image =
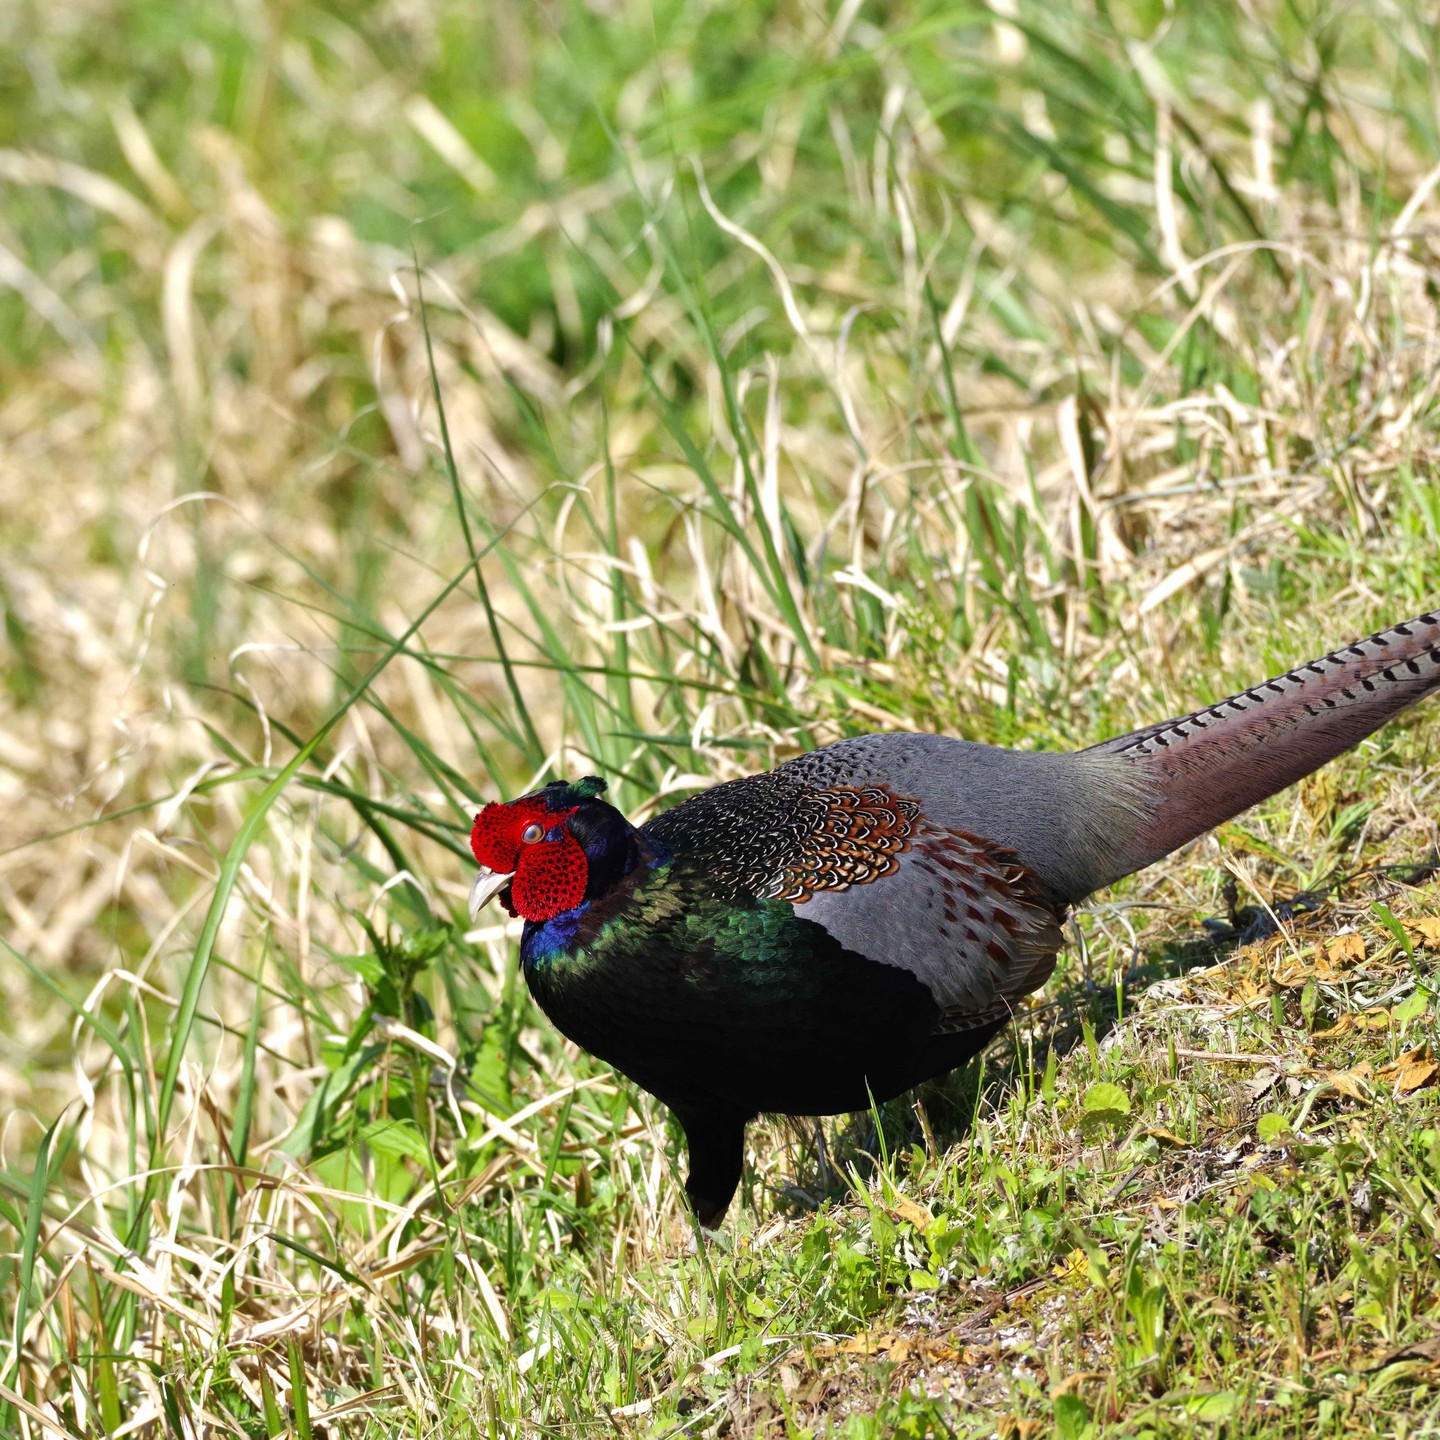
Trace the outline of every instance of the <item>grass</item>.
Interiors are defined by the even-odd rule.
[[[1432,19],[1422,6],[887,5],[415,3],[332,10],[303,0],[280,9],[62,4],[0,19],[0,600],[4,1052],[0,1075],[0,1431],[28,1436],[620,1434],[1105,1436],[1427,1434],[1438,1429],[1436,1002],[1436,719],[1422,709],[1313,779],[1083,910],[1056,978],[983,1065],[873,1117],[754,1129],[744,1194],[721,1242],[698,1251],[677,1197],[677,1137],[659,1106],[558,1040],[528,1004],[504,929],[463,930],[471,810],[548,774],[602,772],[634,815],[844,733],[918,727],[1019,746],[1078,746],[1222,695],[1440,597]]]

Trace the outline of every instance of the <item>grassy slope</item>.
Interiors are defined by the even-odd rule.
[[[549,771],[603,770],[632,810],[846,732],[904,725],[1023,745],[1073,745],[1190,707],[1440,598],[1440,491],[1435,478],[1434,37],[1419,6],[1193,8],[912,5],[427,3],[348,10],[57,6],[0,24],[0,399],[0,603],[5,615],[0,777],[13,842],[0,859],[8,938],[0,981],[16,1041],[0,1059],[3,1429],[318,1433],[326,1410],[351,1434],[790,1432],[841,1424],[858,1433],[1317,1435],[1432,1426],[1440,1144],[1426,1058],[1383,1068],[1435,1041],[1433,886],[1409,871],[1357,879],[1265,935],[1265,907],[1330,877],[1433,854],[1437,730],[1426,712],[1084,912],[1056,980],[987,1066],[877,1117],[830,1124],[827,1161],[806,1130],[760,1126],[730,1243],[691,1253],[664,1114],[539,1025],[516,982],[511,936],[459,934],[469,809]]]

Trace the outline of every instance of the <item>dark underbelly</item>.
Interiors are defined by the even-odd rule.
[[[527,979],[538,1003],[563,1034],[671,1106],[720,1110],[745,1117],[761,1113],[819,1115],[861,1110],[888,1100],[969,1060],[1004,1025],[996,1023],[965,1034],[935,1034],[940,1013],[927,987],[906,970],[869,961],[837,947],[776,971],[748,972],[736,966],[717,966],[697,974],[692,967],[651,963],[618,981],[614,975],[553,976],[527,968]]]

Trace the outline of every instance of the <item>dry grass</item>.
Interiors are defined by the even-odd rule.
[[[9,648],[0,703],[7,1052],[0,1059],[0,1287],[22,1330],[0,1344],[0,1394],[22,1434],[271,1433],[306,1376],[310,1425],[338,1433],[511,1431],[772,1422],[724,1397],[739,1376],[794,1430],[816,1421],[777,1363],[800,1335],[868,1326],[877,1307],[839,1287],[746,1314],[735,1303],[789,1277],[813,1228],[774,1188],[806,1166],[779,1131],[759,1139],[744,1242],[731,1257],[687,1259],[663,1116],[539,1028],[517,992],[509,935],[439,938],[411,1007],[407,959],[380,946],[462,913],[466,808],[545,772],[604,768],[631,810],[857,728],[932,727],[1012,744],[1075,745],[1192,706],[1440,596],[1436,183],[1424,129],[1430,32],[1408,8],[1348,20],[1350,40],[1267,13],[1193,31],[1193,69],[1129,16],[1114,33],[1081,6],[1059,27],[1080,72],[1053,61],[1027,7],[964,17],[965,32],[784,4],[764,20],[779,79],[738,40],[660,30],[626,6],[610,19],[645,58],[582,80],[588,10],[502,7],[504,145],[455,77],[442,35],[462,18],[439,1],[342,22],[303,5],[270,33],[216,35],[185,11],[190,76],[239,73],[233,100],[197,116],[194,94],[154,79],[148,110],[86,85],[83,8],[21,23],[28,54],[49,54],[70,110],[26,90],[0,149],[0,280],[19,341],[0,365],[0,593]],[[1227,835],[1225,852],[1265,900],[1330,872],[1435,850],[1433,716]],[[1221,873],[1210,841],[1085,919],[1086,954],[1056,982],[1065,995],[1216,912]],[[956,125],[937,65],[991,73],[988,128]],[[332,719],[334,726],[238,847],[264,786]],[[1240,58],[1265,35],[1294,66],[1268,94]],[[561,139],[595,124],[589,94],[617,129],[584,154]],[[1304,142],[1304,79],[1319,97],[1325,141]],[[1025,1147],[1002,1104],[985,1145]],[[407,1004],[377,1020],[378,964]],[[844,1408],[866,1413],[882,1388],[869,1372]],[[1114,1032],[1136,1054],[1151,1042],[1143,1024]],[[1138,1413],[1114,1380],[1114,1426]],[[1098,1320],[1092,1367],[1115,1352]],[[948,1391],[963,1411],[1000,1395]],[[1022,121],[1030,147],[993,142]]]

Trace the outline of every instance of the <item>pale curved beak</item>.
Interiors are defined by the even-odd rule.
[[[472,884],[469,895],[468,907],[470,919],[473,923],[481,909],[511,880],[513,873],[498,873],[481,866]]]

